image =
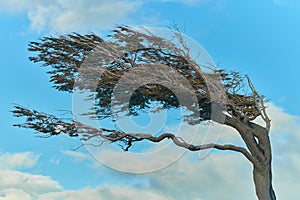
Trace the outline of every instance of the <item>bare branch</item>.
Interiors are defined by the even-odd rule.
[[[258,94],[257,90],[254,87],[249,77],[249,76],[246,75],[247,80],[250,88],[253,94],[254,98],[258,98],[259,99],[259,103],[257,102],[256,101],[256,105],[260,113],[260,115],[264,121],[265,121],[267,130],[270,130],[271,122],[271,121],[267,114],[266,110],[266,106],[264,104],[264,97]]]
[[[167,138],[167,139],[171,139],[176,145],[187,149],[191,151],[197,151],[214,148],[220,150],[228,150],[238,152],[243,154],[248,160],[254,164],[256,164],[256,162],[254,158],[252,156],[245,148],[229,144],[225,144],[223,145],[212,143],[208,144],[196,145],[190,144],[185,142],[182,138],[180,139],[173,134],[171,133],[165,133],[157,137],[150,136],[152,137],[146,138],[146,139],[151,141],[154,142],[159,142]]]
[[[128,152],[129,148],[133,145],[131,144],[138,141],[146,140],[157,143],[162,141],[165,139],[171,139],[176,146],[182,147],[191,151],[199,151],[207,149],[211,149],[214,148],[220,150],[228,150],[237,152],[241,153],[251,162],[256,165],[258,165],[257,161],[254,158],[245,148],[237,146],[230,144],[226,144],[222,145],[213,143],[208,144],[196,145],[190,144],[185,142],[183,138],[175,136],[174,134],[170,133],[164,133],[159,136],[155,137],[150,134],[138,133],[127,133],[114,130],[106,129],[99,129],[87,126],[83,124],[78,122],[79,124],[79,129],[81,129],[92,130],[93,134],[89,137],[84,140],[88,140],[94,137],[100,137],[104,139],[109,141],[114,142],[124,139],[127,140],[127,147],[122,149]],[[107,132],[111,133],[107,135],[103,134],[103,131]]]

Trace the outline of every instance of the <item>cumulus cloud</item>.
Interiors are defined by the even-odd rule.
[[[273,103],[269,107],[269,113],[271,117],[272,121],[271,134],[271,141],[273,145],[273,156],[274,186],[277,193],[278,199],[298,199],[295,197],[298,197],[297,190],[300,186],[299,180],[300,178],[299,168],[300,166],[300,125],[300,117],[291,115],[285,112],[283,108],[276,107]]]
[[[226,200],[243,199],[247,200],[255,199],[255,191],[254,184],[252,180],[252,166],[241,154],[229,152],[213,151],[204,156],[199,159],[198,152],[187,152],[183,157],[166,168],[159,170],[155,172],[137,175],[125,175],[130,178],[124,182],[125,176],[113,172],[113,170],[105,169],[105,173],[111,174],[112,180],[107,180],[107,182],[96,187],[88,187],[75,190],[63,190],[59,183],[46,176],[30,174],[6,168],[0,171],[0,200],[5,198],[16,199],[21,196],[24,199],[36,199],[41,200],[64,199],[68,200],[87,199],[110,199],[114,200],[125,199],[169,199],[173,200],[182,199],[190,199],[207,200],[222,199]],[[299,169],[300,163],[299,147],[300,141],[300,118],[286,113],[283,109],[278,107],[273,104],[269,104],[268,112],[272,121],[271,139],[273,148],[273,152],[274,186],[278,199],[297,199],[298,180],[300,179]],[[243,144],[239,138],[237,132],[230,128],[225,128],[220,136],[218,142],[223,143],[228,143],[233,140],[235,144]],[[92,159],[90,155],[80,152],[64,151],[63,154],[73,158],[75,163],[98,162]],[[32,160],[36,163],[34,154],[26,153],[27,159],[23,158],[23,163],[28,163],[28,160]],[[0,159],[5,160],[3,157],[23,157],[18,154],[15,155],[3,154]],[[128,160],[122,160],[126,164],[132,162],[128,156]],[[205,136],[201,138],[196,138],[196,142],[201,142]],[[98,170],[104,170],[103,166],[98,164]],[[33,165],[18,164],[17,166],[31,166]],[[117,161],[121,162],[121,153],[120,155]],[[91,170],[96,170],[95,165]],[[13,167],[17,165],[9,164]],[[123,180],[118,182],[118,178]]]
[[[31,25],[30,25],[33,30],[40,32],[47,29],[58,33],[70,31],[93,31],[109,27],[117,23],[125,23],[128,15],[136,10],[140,4],[138,1],[125,1],[117,0],[113,1],[105,0],[96,1],[90,0],[68,0],[64,1],[56,0],[51,1],[27,0],[0,0],[1,7],[0,10],[8,12],[26,13],[30,21]]]
[[[198,160],[194,159],[195,162],[191,162],[191,159],[186,158],[177,162],[165,171],[158,172],[152,176],[153,185],[157,185],[157,189],[161,189],[171,194],[175,194],[173,199],[180,199],[186,197],[190,199],[202,198],[205,199],[239,199],[243,196],[243,199],[255,199],[255,195],[254,184],[252,180],[252,168],[249,162],[239,154],[235,153],[215,151],[209,151],[202,159]],[[299,182],[300,176],[299,170],[300,164],[300,117],[288,114],[284,109],[277,106],[269,102],[267,110],[272,123],[270,134],[273,151],[273,179],[275,191],[278,199],[297,199],[298,195],[297,190],[300,186]],[[218,143],[233,143],[237,145],[243,145],[243,142],[233,128],[225,127],[219,136]],[[198,153],[186,153],[191,156]],[[262,120],[257,120],[258,123],[263,124]],[[211,188],[219,192],[212,192]],[[234,198],[231,194],[237,194]],[[204,140],[200,137],[200,142]]]
[[[1,8],[0,6],[0,11],[14,13],[22,13],[26,14],[30,22],[30,28],[36,32],[49,31],[54,33],[77,32],[87,32],[111,29],[115,24],[131,24],[136,22],[136,17],[130,17],[138,11],[143,11],[145,3],[152,2],[172,2],[179,3],[190,6],[200,4],[211,0],[148,0],[144,1],[132,0],[116,0],[112,1],[108,0],[100,0],[96,1],[92,0],[67,0],[63,1],[59,0],[47,0],[43,1],[35,0],[0,0]],[[141,24],[140,20],[137,24]]]
[[[20,152],[16,153],[1,153],[0,156],[0,199],[10,200],[17,199],[31,199],[31,195],[36,195],[42,193],[54,191],[61,190],[62,188],[59,183],[53,180],[49,176],[38,175],[20,171],[25,168],[30,168],[37,164],[39,155],[35,154],[31,152]]]
[[[170,195],[170,199],[229,199],[243,199],[248,200],[255,199],[255,194],[251,175],[252,173],[251,166],[247,161],[236,154],[228,154],[218,153],[216,154],[212,154],[204,159],[200,160],[196,160],[196,156],[194,154],[194,162],[190,162],[193,156],[188,156],[181,160],[175,163],[170,167],[151,175],[150,182],[155,191],[159,191]],[[235,196],[231,195],[235,193]]]
[[[78,190],[74,190],[58,192],[48,193],[40,195],[37,199],[40,200],[51,200],[55,199],[74,200],[82,200],[80,199],[89,200],[95,200],[93,199],[102,200],[110,199],[113,200],[134,200],[147,199],[160,200],[164,200],[169,199],[165,195],[145,189],[137,189],[131,188],[127,186],[122,187],[118,186],[105,186],[103,187],[91,188],[87,188]]]
[[[154,195],[159,195],[166,199],[247,199],[255,199],[255,190],[252,178],[252,165],[240,154],[232,152],[224,152],[215,150],[207,152],[207,154],[199,159],[198,152],[187,152],[184,157],[174,163],[166,168],[152,173],[138,176],[148,180],[148,185],[142,187]],[[282,109],[271,103],[267,106],[269,115],[272,120],[271,139],[273,150],[273,169],[274,185],[276,193],[279,199],[296,199],[299,186],[298,181],[300,178],[299,170],[300,162],[299,146],[300,142],[300,118],[287,113]],[[237,145],[243,145],[243,141],[239,137],[237,132],[231,128],[225,127],[219,137],[217,143],[233,143]],[[200,138],[196,138],[195,142],[203,142],[206,136],[200,134]],[[125,165],[132,162],[128,156],[126,161],[124,161]],[[133,192],[138,192],[140,188],[132,188]],[[115,162],[120,161],[122,155],[118,155],[120,160],[116,159]],[[112,186],[111,190],[119,191]],[[215,140],[215,135],[210,139]],[[186,130],[187,132],[195,130]]]
[[[36,164],[39,157],[39,155],[34,154],[31,152],[21,152],[12,154],[8,153],[0,153],[0,169],[6,169],[6,168],[10,169],[14,169],[29,168],[35,165]]]
[[[32,200],[31,196],[25,192],[24,191],[13,188],[8,189],[0,190],[0,200],[21,200],[19,199],[26,200]]]
[[[24,191],[28,191],[31,193],[35,194],[58,190],[62,188],[61,187],[58,183],[47,176],[31,174],[19,171],[9,170],[1,170],[0,173],[0,188],[8,188],[6,189],[12,188],[19,189]]]

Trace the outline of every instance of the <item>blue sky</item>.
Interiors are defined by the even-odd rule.
[[[199,199],[203,200],[220,199],[255,199],[251,174],[251,165],[237,154],[214,152],[199,160],[196,153],[189,153],[167,168],[153,173],[140,175],[124,173],[109,168],[96,161],[84,148],[77,151],[71,151],[81,144],[79,140],[63,136],[44,139],[35,137],[31,130],[24,130],[12,127],[13,123],[20,122],[9,113],[15,103],[46,112],[57,113],[59,109],[72,109],[72,95],[55,91],[51,86],[46,70],[37,64],[30,63],[27,57],[31,55],[27,50],[28,42],[36,40],[40,37],[76,31],[82,33],[94,32],[103,35],[116,24],[138,25],[160,27],[164,28],[176,23],[183,33],[194,39],[206,49],[215,62],[222,68],[237,70],[249,75],[257,89],[269,99],[269,112],[273,122],[271,134],[274,154],[274,187],[279,199],[298,199],[300,157],[299,153],[300,135],[300,110],[297,106],[300,99],[298,76],[300,72],[299,61],[300,55],[300,2],[296,0],[267,0],[263,1],[229,0],[176,0],[110,1],[104,0],[96,1],[88,0],[58,1],[0,0],[0,30],[1,84],[3,96],[0,100],[1,110],[0,123],[2,138],[0,142],[0,199],[42,199],[140,199],[142,195],[147,199]],[[224,129],[219,142],[240,142],[231,129]]]

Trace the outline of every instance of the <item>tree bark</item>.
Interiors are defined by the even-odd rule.
[[[272,172],[271,165],[269,162],[269,164],[262,168],[260,168],[254,167],[253,172],[254,183],[255,183],[256,194],[259,200],[276,200],[275,192],[274,191],[272,185]]]
[[[252,165],[253,163],[253,176],[257,198],[260,200],[276,200],[276,196],[272,184],[272,155],[271,144],[269,136],[270,123],[267,119],[267,126],[263,127],[257,124],[251,122],[245,123],[239,120],[232,118],[227,117],[225,123],[225,124],[234,128],[237,130],[245,143],[253,159],[249,160],[253,160]]]
[[[272,185],[272,155],[271,144],[269,136],[269,128],[262,128],[258,126],[255,126],[254,131],[257,135],[256,135],[258,140],[257,145],[260,151],[264,157],[264,159],[261,159],[257,158],[257,159],[260,164],[259,166],[255,165],[254,164],[253,175],[254,182],[255,184],[256,194],[259,200],[276,200],[276,196]]]

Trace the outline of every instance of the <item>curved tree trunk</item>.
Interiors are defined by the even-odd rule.
[[[255,183],[256,194],[259,200],[276,200],[275,192],[274,191],[272,185],[272,172],[271,165],[270,162],[267,166],[262,169],[257,169],[259,168],[254,167],[253,172],[254,183]]]
[[[251,122],[247,123],[244,123],[238,120],[229,120],[229,119],[225,122],[230,126],[234,128],[239,132],[247,147],[252,156],[253,160],[251,160],[253,165],[253,176],[257,198],[260,200],[276,200],[276,196],[272,184],[272,155],[271,144],[269,136],[270,124],[267,125],[267,127],[263,127],[257,124]]]
[[[257,158],[257,161],[261,164],[257,165],[254,165],[253,174],[254,183],[255,183],[256,194],[259,200],[276,200],[276,196],[272,185],[272,155],[271,144],[269,136],[269,129],[262,129],[257,127],[255,131],[258,136],[258,141],[256,144],[259,150],[263,156],[263,158]],[[258,155],[257,153],[256,156]]]

